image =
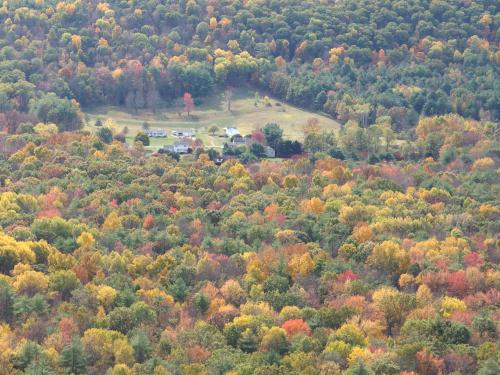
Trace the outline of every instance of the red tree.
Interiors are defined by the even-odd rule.
[[[189,116],[191,111],[194,109],[194,102],[191,94],[187,92],[183,94],[184,110],[187,114]]]
[[[442,373],[444,369],[444,361],[438,357],[434,356],[433,354],[426,351],[421,351],[416,353],[417,366],[419,371],[417,373],[424,375],[437,375]]]
[[[256,130],[252,132],[252,140],[253,140],[259,143],[264,144],[265,142],[265,136],[263,132],[259,130]]]
[[[468,289],[468,283],[466,275],[463,269],[455,272],[450,273],[447,278],[448,290],[451,293],[459,297],[463,297],[467,293]]]
[[[286,331],[287,337],[290,338],[299,333],[303,333],[307,335],[311,335],[311,330],[309,326],[304,320],[300,319],[290,319],[283,323],[284,324],[280,327]]]
[[[154,223],[154,217],[150,214],[149,214],[145,216],[143,223],[143,228],[147,230],[151,229],[153,227]]]

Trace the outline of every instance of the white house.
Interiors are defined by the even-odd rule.
[[[225,131],[225,136],[230,138],[236,135],[240,135],[240,133],[236,128],[232,127],[226,127],[222,129]]]
[[[191,141],[187,140],[179,140],[181,141],[176,141],[172,144],[163,146],[163,150],[177,153],[182,154],[190,153],[192,150],[191,145]]]
[[[193,129],[176,129],[172,131],[172,134],[175,136],[182,138],[184,137],[191,138],[195,136],[195,130]]]
[[[146,131],[146,134],[149,136],[147,137],[159,138],[163,138],[167,137],[167,131],[164,129],[150,129]]]

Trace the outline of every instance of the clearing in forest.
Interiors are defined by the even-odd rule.
[[[84,110],[88,129],[95,130],[95,123],[98,118],[104,123],[109,119],[113,120],[120,128],[128,127],[127,141],[132,143],[136,133],[143,130],[143,125],[146,121],[150,128],[159,128],[168,130],[168,138],[150,138],[151,144],[149,148],[156,149],[162,145],[172,143],[176,138],[172,136],[172,130],[191,128],[196,129],[196,137],[202,140],[206,147],[221,147],[228,140],[224,136],[224,127],[234,127],[244,136],[259,128],[263,127],[266,123],[275,122],[283,129],[285,138],[299,141],[303,140],[303,127],[309,118],[317,118],[322,128],[338,131],[339,125],[336,121],[325,115],[304,110],[284,103],[272,98],[266,100],[265,96],[261,95],[256,105],[255,92],[248,89],[235,89],[231,103],[231,111],[229,111],[223,93],[213,95],[196,106],[189,117],[183,111],[182,106],[172,107],[162,107],[154,112],[150,110],[140,110],[136,112],[123,107],[103,106]],[[214,125],[218,127],[218,131],[213,135],[208,131]]]

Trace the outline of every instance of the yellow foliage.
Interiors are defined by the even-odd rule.
[[[370,351],[368,349],[359,347],[360,346],[355,346],[352,350],[348,357],[348,363],[351,365],[358,361],[359,360],[361,360],[366,363],[371,359],[372,355]]]
[[[112,375],[130,375],[132,374],[132,370],[125,364],[123,363],[119,363],[115,365],[112,370]]]
[[[295,319],[300,319],[304,316],[303,315],[300,309],[296,306],[287,306],[283,307],[279,315],[280,321],[285,322],[286,320]]]
[[[44,124],[46,123],[38,123],[34,128],[35,132],[40,135],[47,137],[54,134],[58,133],[58,126],[52,123]]]
[[[112,211],[107,217],[104,222],[101,228],[105,231],[112,231],[118,229],[121,225],[121,219],[116,211]]]
[[[402,273],[399,278],[398,283],[401,288],[404,288],[411,285],[415,282],[415,278],[411,275],[406,273]]]
[[[25,263],[32,264],[36,261],[36,257],[31,247],[33,244],[32,242],[16,241],[14,238],[7,235],[4,232],[0,231],[0,266],[6,271],[8,271],[18,263]],[[0,208],[1,206],[1,197],[0,195]]]
[[[315,197],[312,198],[303,200],[300,204],[301,211],[305,212],[306,213],[313,213],[318,214],[323,213],[325,209],[323,201],[319,198]]]
[[[471,169],[474,170],[484,170],[492,168],[496,165],[495,164],[494,160],[490,157],[485,157],[480,159],[479,159],[474,162]]]
[[[296,255],[289,261],[288,266],[289,273],[294,277],[300,276],[304,277],[310,274],[314,267],[313,261],[309,253],[306,253],[301,255]]]
[[[77,240],[78,245],[83,248],[90,248],[95,244],[95,240],[92,234],[88,232],[85,231],[81,233]]]
[[[228,27],[231,23],[231,20],[227,19],[229,18],[224,17],[219,21],[219,25],[220,25],[224,28]]]
[[[383,301],[384,300],[389,297],[392,297],[398,294],[398,292],[396,289],[388,287],[383,287],[373,292],[372,297],[372,298],[375,303],[375,304],[380,305]]]
[[[123,72],[124,71],[120,68],[115,68],[117,69],[113,70],[112,74],[111,74],[113,79],[116,80],[120,77],[122,76]]]
[[[286,176],[285,177],[283,183],[286,188],[292,188],[297,186],[299,181],[298,177],[295,175],[288,175]]]
[[[235,177],[243,177],[248,176],[248,173],[245,167],[240,163],[236,163],[236,164],[232,166],[229,170],[229,173]]]
[[[105,47],[109,47],[108,41],[104,38],[101,37],[98,42],[99,46]]]
[[[445,318],[449,318],[454,312],[459,311],[466,311],[467,309],[465,302],[457,298],[451,297],[444,297],[441,302],[441,312],[443,317]]]
[[[210,29],[215,30],[217,26],[218,23],[216,18],[215,17],[211,17],[209,23],[209,25]]]
[[[81,37],[78,35],[72,35],[71,38],[71,42],[73,46],[77,49],[80,49],[81,47]]]
[[[108,307],[114,302],[118,294],[118,293],[115,289],[111,287],[106,285],[103,285],[98,287],[97,292],[97,298],[98,300],[103,306]]]
[[[238,51],[240,48],[239,44],[237,40],[229,40],[227,44],[227,46],[229,49],[234,51]]]
[[[29,270],[21,274],[15,278],[13,285],[19,293],[24,293],[29,295],[33,295],[37,293],[43,293],[47,291],[48,287],[48,277],[41,272],[33,271]]]
[[[392,241],[385,241],[374,247],[372,253],[368,259],[369,262],[375,266],[389,273],[399,273],[403,272],[408,268],[410,261],[408,253],[398,244]]]
[[[113,344],[113,350],[116,363],[120,364],[124,364],[128,366],[133,365],[134,361],[134,350],[129,344],[126,338],[121,339],[117,339]]]
[[[373,235],[371,228],[367,225],[360,225],[354,229],[353,234],[354,237],[358,243],[363,243],[371,240]]]

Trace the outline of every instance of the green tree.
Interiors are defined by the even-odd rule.
[[[147,359],[148,359],[152,351],[150,339],[144,331],[139,329],[134,331],[130,339],[130,344],[134,350],[135,358],[137,362],[142,363]]]
[[[102,127],[97,131],[97,135],[100,140],[104,143],[109,144],[112,142],[113,138],[113,134],[110,128],[106,127]]]
[[[150,140],[147,134],[146,134],[142,132],[138,132],[134,139],[135,142],[140,142],[145,146],[149,146],[150,144]]]
[[[62,271],[57,271],[49,275],[49,289],[55,291],[60,292],[63,299],[67,299],[71,296],[71,292],[75,289],[81,284],[79,280],[73,271],[61,270]]]
[[[30,111],[42,121],[46,123],[55,123],[58,127],[60,131],[71,131],[80,129],[83,125],[83,117],[77,103],[68,99],[64,99],[58,98],[54,93],[50,93],[44,95],[33,101],[33,102],[30,106]]]
[[[13,317],[14,311],[14,300],[15,296],[14,291],[10,285],[8,284],[6,280],[0,279],[0,321],[10,322]]]
[[[496,375],[500,373],[500,365],[497,360],[493,359],[495,358],[490,358],[481,365],[477,374],[480,375]]]
[[[210,305],[210,300],[208,296],[200,292],[195,295],[194,299],[194,303],[196,307],[201,313],[205,313],[208,309]]]
[[[86,370],[86,360],[83,348],[81,343],[78,338],[74,338],[73,341],[62,349],[60,357],[60,363],[61,367],[66,368],[68,374],[84,374]]]
[[[274,123],[267,123],[262,130],[265,136],[267,142],[270,147],[276,148],[277,143],[281,140],[283,135],[283,131],[279,126],[278,124]]]
[[[216,132],[217,132],[219,128],[215,125],[212,125],[208,130],[211,135],[214,136]]]

